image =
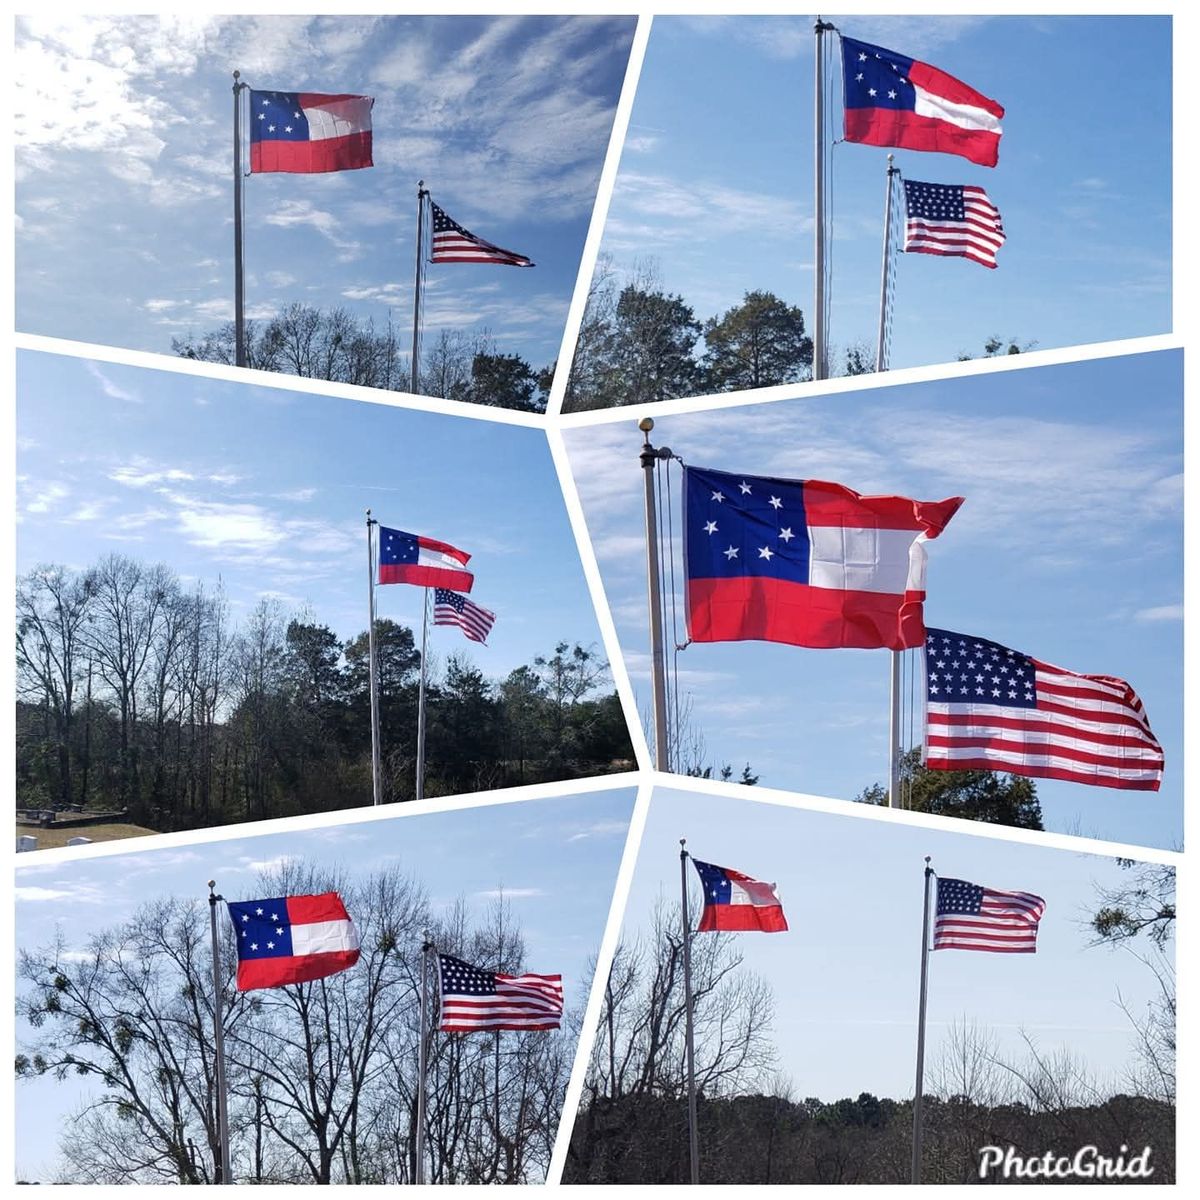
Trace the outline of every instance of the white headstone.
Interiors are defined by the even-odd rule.
[[[66,844],[68,847],[91,844],[92,839],[82,836],[78,836],[68,839]]]
[[[33,851],[37,849],[38,841],[37,837],[32,835],[22,835],[17,837],[16,842],[16,850],[18,853],[23,852]]]

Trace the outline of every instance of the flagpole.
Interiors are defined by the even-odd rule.
[[[825,299],[826,287],[825,272],[825,124],[823,40],[826,32],[835,28],[818,15],[814,25],[815,44],[814,97],[815,154],[814,161],[814,227],[815,245],[814,268],[813,356],[812,377],[815,381],[827,378]]]
[[[651,446],[649,435],[654,427],[653,418],[646,417],[639,421],[638,427],[645,437],[639,461],[644,471],[646,544],[647,550],[648,596],[650,615],[651,667],[655,744],[654,767],[661,771],[670,770],[667,717],[664,639],[662,624],[661,585],[659,573],[657,519],[655,496],[655,463],[660,458],[669,458],[669,451]]]
[[[233,153],[234,199],[235,351],[235,364],[240,367],[248,366],[245,339],[244,260],[243,197],[243,163],[240,122],[241,108],[241,92],[249,86],[240,82],[240,72],[236,69],[233,73]]]
[[[879,316],[875,370],[880,373],[886,370],[885,334],[889,312],[888,297],[888,285],[891,242],[893,195],[894,188],[893,177],[899,173],[899,169],[894,167],[894,155],[889,153],[887,157],[885,204]]]
[[[685,1035],[689,1137],[690,1183],[696,1185],[700,1183],[697,1111],[695,1084],[693,1006],[691,970],[690,939],[691,935],[689,913],[687,881],[687,860],[686,839],[680,839],[681,905],[685,994]]]
[[[935,873],[930,865],[930,856],[925,856],[923,921],[921,945],[921,965],[915,1088],[913,1106],[913,1123],[911,1180],[912,1184],[920,1184],[923,1139],[922,1111],[929,949],[929,932],[932,880]]]
[[[373,529],[377,524],[368,507],[366,514],[367,547],[368,555],[369,615],[368,639],[371,736],[373,805],[382,804],[381,756],[376,636],[376,611],[375,594],[376,578]]]
[[[423,606],[422,637],[418,706],[415,799],[422,800],[424,790],[426,717],[427,646],[428,616],[428,588],[422,588]]]
[[[423,283],[423,254],[425,201],[429,193],[424,187],[424,183],[421,179],[418,184],[418,205],[416,239],[414,297],[414,310],[411,357],[410,362],[410,393],[417,394],[419,390],[419,348]]]
[[[414,1173],[414,1182],[421,1185],[424,1181],[425,1120],[427,1068],[428,986],[428,964],[433,945],[427,929],[423,933],[421,953],[420,1006],[420,1029],[418,1058],[417,1122]]]
[[[901,753],[899,744],[901,739],[901,711],[902,683],[901,678],[902,652],[893,650],[891,654],[890,673],[889,767],[888,805],[892,808],[901,807],[900,783],[901,775]]]
[[[226,1072],[225,1067],[223,1033],[223,989],[217,921],[217,903],[224,898],[215,893],[215,880],[208,881],[212,946],[215,1081],[219,1147],[219,1177],[216,1182],[223,1185],[232,1184],[230,1159]]]

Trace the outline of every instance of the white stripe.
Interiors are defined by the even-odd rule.
[[[956,103],[914,85],[915,101],[914,109],[917,115],[942,120],[967,130],[994,132],[999,135],[1003,132],[1000,120],[991,113],[978,106]]]
[[[309,141],[329,139],[371,130],[371,99],[367,97],[353,97],[302,109],[309,125]]]
[[[359,948],[359,937],[351,920],[336,920],[332,921],[295,924],[291,926],[293,954],[298,956],[312,954],[354,950]]]
[[[886,594],[901,594],[910,587],[913,574],[912,553],[915,543],[925,536],[913,530],[868,529],[839,526],[808,526],[810,544],[809,582],[811,586],[839,590],[855,590]],[[923,563],[919,575],[923,583]]]
[[[416,565],[420,566],[446,568],[462,571],[467,569],[461,561],[453,556],[418,545],[418,557]]]
[[[1089,733],[1104,733],[1136,738],[1148,745],[1157,744],[1150,733],[1139,726],[1092,719],[1080,714],[1086,710],[1068,714],[984,703],[946,702],[931,701],[928,705],[929,723],[948,728],[976,729],[996,729],[995,718],[1018,720],[1025,724],[1040,722],[1051,722],[1061,727],[1066,727],[1085,735]],[[951,714],[965,715],[974,718],[970,725],[952,726],[936,719]],[[1024,736],[1024,730],[1013,730],[1014,736]]]
[[[731,881],[730,905],[765,907],[780,907],[781,903],[778,897],[775,885],[755,880]]]
[[[930,730],[931,735],[967,739],[1003,739],[1021,743],[1032,750],[1038,747],[1058,747],[1077,750],[1086,753],[1157,764],[1162,758],[1161,750],[1146,744],[1130,747],[1117,747],[1085,738],[1067,736],[1063,734],[1026,730],[1012,730],[989,726],[979,728],[937,725]]]

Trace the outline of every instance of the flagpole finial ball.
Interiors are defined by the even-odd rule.
[[[645,417],[638,421],[638,427],[641,432],[647,434],[653,430],[654,426],[653,418]]]
[[[211,889],[215,888],[215,880],[210,879],[207,883],[207,886]]]

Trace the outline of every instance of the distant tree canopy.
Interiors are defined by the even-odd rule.
[[[349,807],[370,802],[370,693],[366,631],[345,641],[309,613],[287,613],[277,601],[264,600],[236,627],[220,590],[182,584],[167,567],[112,554],[85,570],[42,566],[18,580],[16,803],[25,808],[125,810],[129,820],[162,831]],[[466,654],[453,653],[430,672],[427,700],[427,796],[591,775],[631,767],[633,755],[619,702],[609,683],[607,664],[593,649],[563,641],[501,679],[489,679]],[[411,630],[385,618],[377,623],[381,733],[385,800],[406,800],[412,796],[419,653]]]
[[[390,319],[384,330],[377,329],[372,319],[360,320],[341,307],[325,310],[296,302],[265,322],[246,321],[247,366],[256,369],[369,387],[406,391],[411,387],[410,354]],[[553,367],[536,370],[519,355],[499,352],[487,331],[472,334],[443,330],[421,354],[421,393],[486,406],[544,413]],[[231,321],[208,333],[172,338],[172,351],[183,358],[232,365],[236,362],[235,326]]]
[[[987,771],[953,771],[931,770],[922,765],[920,748],[907,751],[901,761],[901,775],[906,807],[914,811],[1029,829],[1042,830],[1042,815],[1035,782],[1030,778]],[[878,805],[888,805],[888,789],[886,784],[876,782],[854,797],[859,802]]]
[[[639,265],[628,282],[619,287],[610,259],[602,259],[592,280],[564,405],[574,411],[648,402],[717,391],[766,386],[807,378],[811,370],[812,344],[806,333],[803,312],[765,291],[749,291],[740,304],[702,322],[682,296],[664,291],[652,265]]]
[[[963,352],[957,356],[957,361],[970,361],[978,357],[989,358],[1003,356],[1016,355],[1029,352],[1036,347],[1036,341],[1021,343],[1014,337],[1002,338],[993,335],[985,339],[982,356]]]
[[[248,894],[283,895],[339,890],[362,937],[362,959],[351,969],[316,982],[248,992],[235,991],[233,929],[220,915],[222,984],[233,1181],[242,1184],[400,1184],[413,1182],[419,1025],[420,946],[426,929],[439,948],[494,970],[516,973],[528,969],[519,919],[502,899],[478,914],[463,901],[432,905],[424,881],[395,867],[370,874],[331,874],[296,859],[248,883]],[[126,922],[68,941],[65,932],[44,948],[24,947],[19,958],[17,1008],[28,1025],[15,1061],[17,1081],[36,1080],[43,1091],[55,1083],[75,1110],[61,1121],[58,1176],[45,1182],[207,1184],[218,1182],[219,1142],[214,1111],[213,984],[207,900],[172,897],[148,901]],[[541,1183],[549,1164],[574,1051],[578,1017],[570,1011],[562,1031],[430,1037],[426,1121],[428,1183]]]

